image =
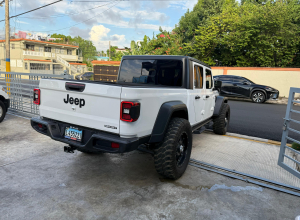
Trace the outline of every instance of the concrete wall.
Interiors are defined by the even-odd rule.
[[[296,87],[300,88],[300,68],[267,68],[253,67],[249,68],[245,67],[212,67],[213,76],[218,75],[233,75],[245,77],[258,84],[265,85],[272,87],[279,90],[281,97],[288,97],[289,93],[290,87]]]

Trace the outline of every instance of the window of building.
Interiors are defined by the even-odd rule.
[[[44,52],[51,52],[51,47],[44,47]]]
[[[201,88],[199,89],[203,88],[203,67],[202,67],[195,65],[194,68],[194,88]]]
[[[212,77],[211,70],[207,69],[206,70],[206,89],[211,89],[212,87],[212,83],[213,85],[212,81]]]
[[[60,53],[63,54],[64,54],[64,49],[60,49]]]
[[[44,51],[44,47],[39,47],[39,52],[43,52]]]
[[[29,63],[25,62],[25,70],[28,70],[28,64]]]
[[[56,48],[55,51],[58,55],[60,53],[60,49],[58,48]]]
[[[72,50],[71,49],[67,49],[67,53],[68,55],[72,55]]]
[[[15,44],[13,42],[11,45],[11,49],[15,49]]]
[[[32,45],[26,44],[26,48],[27,50],[31,50],[34,51],[34,45]]]

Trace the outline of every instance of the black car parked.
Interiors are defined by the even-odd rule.
[[[214,76],[214,80],[217,81],[221,81],[222,85],[220,91],[220,95],[229,97],[233,97],[248,98],[252,99],[253,102],[258,103],[262,103],[269,99],[277,99],[279,96],[279,91],[271,87],[257,84],[246,78],[237,76],[229,75],[221,75],[217,76]]]
[[[81,80],[91,80],[91,77],[95,74],[92,72],[85,72],[84,74],[78,77],[79,78],[81,78]]]

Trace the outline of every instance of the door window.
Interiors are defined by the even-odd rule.
[[[198,88],[199,89],[203,88],[203,67],[197,66],[195,64],[194,69],[194,88]]]
[[[212,77],[211,70],[207,69],[206,70],[206,89],[211,89],[212,87],[212,83],[213,85],[212,81]]]

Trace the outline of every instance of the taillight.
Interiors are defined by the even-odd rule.
[[[119,143],[116,143],[112,142],[111,145],[112,148],[119,148]]]
[[[34,89],[33,99],[33,103],[39,105],[40,105],[40,89]]]
[[[121,103],[121,109],[120,116],[120,120],[128,122],[133,122],[137,120],[138,120],[140,113],[140,103],[136,102],[132,102],[124,101],[122,102]]]

